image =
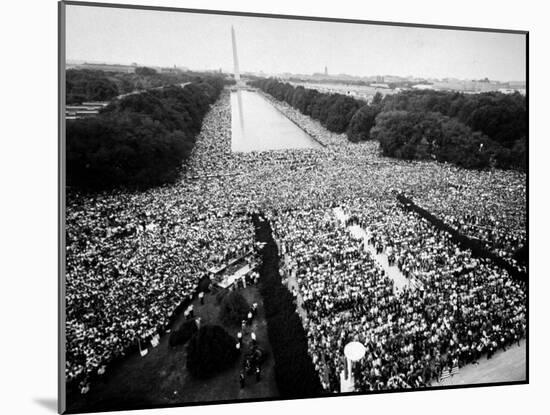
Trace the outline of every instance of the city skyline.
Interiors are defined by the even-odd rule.
[[[435,80],[446,80],[470,82],[486,82],[486,81],[502,83],[525,83],[525,80],[517,80],[513,79],[507,80],[499,80],[488,78],[472,79],[474,78],[466,78],[446,77],[436,78],[417,76],[413,74],[407,75],[396,75],[391,73],[381,74],[376,74],[356,75],[345,73],[329,73],[325,74],[319,71],[308,73],[279,72],[274,73],[261,70],[259,71],[240,71],[240,75],[272,76],[276,77],[283,76],[291,76],[318,77],[318,79],[328,79],[333,78],[338,81],[338,77],[347,77],[353,79],[369,79],[381,77],[394,78],[399,78],[413,80],[424,80],[428,81]],[[103,66],[130,66],[168,69],[175,68],[183,71],[200,72],[219,72],[221,69],[223,74],[234,74],[234,68],[190,68],[183,65],[157,65],[144,62],[111,62],[88,59],[78,59],[80,60],[66,59],[66,66],[94,65]],[[385,80],[383,82],[391,82]]]
[[[526,48],[525,35],[520,34],[409,27],[310,21],[270,18],[124,9],[112,10],[107,8],[74,5],[67,8],[67,60],[112,63],[134,63],[164,67],[180,66],[195,70],[220,69],[232,73],[231,25],[234,26],[238,43],[241,72],[280,74],[287,73],[299,74],[322,73],[326,65],[330,74],[346,74],[359,77],[386,75],[438,79],[449,78],[473,80],[487,78],[502,82],[526,80]]]

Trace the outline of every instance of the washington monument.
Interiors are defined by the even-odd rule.
[[[240,76],[237,51],[235,31],[232,25],[231,27],[232,43],[233,49],[234,71],[234,77],[236,84],[237,95],[240,125],[241,129],[244,129],[243,106],[241,92],[240,88],[242,87]]]
[[[231,26],[232,43],[233,49],[234,70],[234,77],[237,84],[238,87],[240,83],[240,76],[238,59],[236,41],[235,32],[233,26]]]

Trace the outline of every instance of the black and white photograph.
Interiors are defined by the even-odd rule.
[[[529,384],[529,285],[528,184],[529,167],[528,76],[529,31],[443,26],[301,16],[72,2],[59,2],[60,184],[60,412],[75,413],[309,398]]]

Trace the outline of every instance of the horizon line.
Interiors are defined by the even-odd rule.
[[[272,72],[261,70],[244,70],[240,69],[240,74],[251,73],[255,73],[264,72],[270,75],[281,75],[286,74],[311,76],[318,74],[329,77],[344,76],[348,76],[358,78],[364,78],[380,76],[385,76],[401,78],[418,78],[428,80],[434,80],[453,79],[461,81],[477,81],[484,80],[484,78],[462,78],[450,75],[439,77],[430,77],[415,75],[397,75],[388,73],[383,74],[360,75],[345,73],[339,73],[324,75],[322,71],[309,73],[279,72]],[[141,63],[134,62],[128,63],[101,61],[90,59],[66,58],[65,65],[85,65],[83,64],[100,65],[127,66],[162,68],[185,68],[190,71],[201,72],[215,71],[221,69],[225,73],[234,73],[231,69],[221,67],[215,68],[191,68],[185,65],[171,64],[163,64]],[[526,80],[511,79],[503,80],[494,79],[486,76],[489,81],[494,81],[502,83],[519,82],[526,83]]]

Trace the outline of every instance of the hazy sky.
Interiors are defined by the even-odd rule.
[[[526,72],[525,35],[341,23],[301,21],[266,18],[198,14],[175,12],[122,9],[68,5],[66,15],[66,55],[68,60],[81,60],[128,64],[134,62],[141,65],[170,66],[185,66],[192,69],[216,69],[231,70],[233,66],[230,27],[234,25],[241,71],[276,73],[288,72],[310,74],[314,72],[323,72],[326,65],[330,74],[344,73],[358,76],[379,75],[392,75],[440,78],[453,77],[464,79],[487,78],[504,81],[524,81]]]

